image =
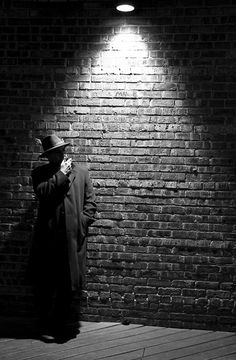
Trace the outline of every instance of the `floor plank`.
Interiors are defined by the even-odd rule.
[[[139,350],[143,348],[147,341],[152,344],[156,344],[158,338],[165,340],[167,335],[176,337],[178,333],[184,333],[188,334],[188,331],[176,329],[158,328],[154,330],[152,329],[148,332],[149,328],[142,327],[143,331],[137,334],[137,329],[133,330],[123,326],[124,332],[122,331],[117,334],[109,334],[109,327],[106,334],[103,333],[102,338],[99,334],[83,332],[77,341],[72,341],[62,347],[58,347],[58,344],[49,344],[52,346],[47,348],[47,352],[45,354],[45,344],[35,341],[31,343],[31,347],[34,354],[34,358],[37,359],[46,358],[47,355],[54,359],[62,359],[65,357],[73,358],[74,356],[78,359],[86,354],[88,359],[92,358],[96,355],[97,359],[104,356],[110,356],[110,353],[116,354],[120,352],[120,346],[125,352],[133,350]],[[28,350],[23,343],[23,346],[11,349],[11,343],[8,352],[8,359],[14,360],[17,354],[17,360],[23,360],[26,358]]]
[[[235,336],[228,334],[216,332],[206,334],[190,338],[179,340],[161,345],[153,346],[147,348],[145,352],[145,356],[149,360],[148,356],[158,354],[162,354],[162,359],[164,360],[170,359],[174,359],[173,354],[177,359],[177,355],[181,355],[186,357],[187,355],[191,355],[191,360],[194,353],[208,350],[210,348],[216,348],[220,346],[231,344],[235,342]]]
[[[234,352],[228,355],[224,355],[222,358],[221,356],[214,359],[215,360],[235,360],[236,358],[236,352]]]
[[[173,333],[180,332],[187,332],[184,330],[147,327],[142,326],[136,327],[125,326],[121,325],[116,325],[118,326],[112,328],[112,332],[110,326],[102,330],[90,332],[82,328],[82,332],[79,338],[79,343],[77,340],[69,342],[68,344],[64,344],[63,351],[67,349],[72,350],[75,348],[75,352],[79,351],[77,348],[79,347],[81,351],[86,352],[88,347],[91,350],[101,350],[105,345],[105,348],[109,347],[113,347],[121,344],[124,345],[124,344],[145,339],[145,338],[150,339],[158,337],[164,337]],[[17,352],[19,360],[28,350],[27,340],[20,340],[22,341],[14,344],[11,342],[5,345],[5,349],[9,351],[9,358],[11,353]],[[41,352],[45,345],[44,343],[36,341],[31,341],[31,347],[34,351],[34,355]],[[57,345],[51,343],[52,347],[47,350],[49,351],[53,351]],[[104,337],[106,341],[104,345]]]
[[[5,360],[114,360],[173,360],[177,359],[190,360],[236,360],[236,334],[227,332],[215,332],[211,331],[168,328],[149,326],[145,326],[138,324],[123,325],[119,323],[111,323],[105,322],[97,323],[83,322],[80,334],[74,339],[62,344],[51,343],[47,344],[33,337],[30,331],[20,334],[18,330],[11,336],[2,336],[0,340],[0,359]],[[7,335],[11,333],[6,332]]]

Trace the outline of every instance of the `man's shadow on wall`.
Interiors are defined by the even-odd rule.
[[[21,217],[21,219],[5,237],[5,240],[1,250],[1,255],[6,263],[4,265],[6,277],[2,279],[0,299],[1,312],[0,313],[0,338],[30,338],[34,339],[37,338],[37,325],[35,311],[33,304],[33,298],[32,289],[29,280],[28,266],[31,247],[31,243],[33,232],[33,228],[35,220],[35,210],[37,207],[37,201],[31,201],[29,207]]]
[[[37,333],[37,325],[36,320],[32,319],[20,318],[9,317],[1,319],[0,332],[0,338],[21,339],[39,339],[39,337]]]

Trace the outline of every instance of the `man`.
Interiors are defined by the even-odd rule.
[[[49,163],[35,168],[32,172],[32,179],[34,191],[39,201],[38,217],[36,223],[33,241],[30,265],[30,274],[40,321],[40,331],[45,340],[65,341],[76,336],[79,332],[79,305],[81,290],[85,274],[86,248],[86,237],[89,225],[95,220],[96,205],[94,192],[88,171],[85,167],[80,166],[64,156],[65,148],[69,145],[55,135],[50,135],[42,140],[43,152],[40,156],[48,159]]]

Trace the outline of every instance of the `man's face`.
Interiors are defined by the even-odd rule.
[[[49,154],[46,155],[49,162],[53,164],[56,164],[60,165],[63,160],[65,151],[65,147],[62,147],[58,148],[47,153]]]

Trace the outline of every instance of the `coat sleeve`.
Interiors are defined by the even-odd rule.
[[[59,196],[63,195],[68,189],[69,184],[69,180],[67,176],[63,174],[60,170],[54,174],[50,176],[45,176],[45,174],[41,171],[42,172],[38,171],[41,169],[35,169],[32,173],[32,179],[34,191],[39,200],[44,201],[56,199]]]
[[[97,206],[96,208],[95,195],[92,183],[88,171],[86,171],[85,178],[85,183],[84,202],[82,216],[82,223],[85,230],[87,230],[88,226],[93,223],[96,219],[95,217]]]

